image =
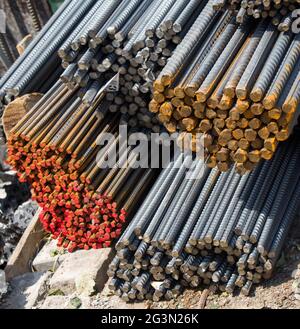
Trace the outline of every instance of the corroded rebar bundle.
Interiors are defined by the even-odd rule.
[[[38,201],[43,210],[40,218],[46,231],[50,232],[53,238],[58,239],[58,244],[71,251],[78,249],[98,248],[110,246],[112,240],[121,234],[122,227],[150,186],[156,174],[156,169],[133,168],[138,156],[132,146],[123,145],[119,135],[119,125],[128,125],[127,118],[118,114],[110,114],[107,109],[110,104],[103,99],[103,95],[99,98],[97,86],[93,85],[80,99],[78,95],[78,88],[69,91],[61,82],[57,82],[51,89],[23,119],[11,131],[8,143],[8,161],[18,173],[20,180],[29,182],[32,189],[32,198]],[[118,147],[119,151],[118,162],[109,165],[110,157]],[[106,133],[111,135],[111,140],[107,141]]]
[[[217,166],[222,171],[227,171],[233,161],[241,174],[251,170],[262,159],[268,160],[272,158],[279,142],[286,140],[290,135],[299,115],[300,91],[299,79],[300,75],[300,41],[299,34],[295,35],[290,32],[280,32],[271,24],[270,20],[264,20],[251,29],[247,22],[239,26],[234,19],[224,22],[224,16],[219,19],[219,25],[210,31],[204,40],[199,42],[199,46],[195,45],[196,51],[191,52],[188,45],[193,36],[189,31],[154,83],[153,99],[149,107],[150,111],[157,113],[160,120],[169,132],[178,130],[192,133],[191,146],[194,151],[197,147],[195,141],[197,134],[204,134],[203,142],[209,157],[208,165],[212,167]],[[182,51],[186,56],[179,56]]]

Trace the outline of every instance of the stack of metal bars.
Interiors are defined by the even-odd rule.
[[[297,15],[292,16],[294,11],[300,8],[300,0],[259,0],[255,1],[241,0],[243,1],[229,0],[226,1],[222,0],[215,0],[214,5],[214,9],[218,11],[223,8],[226,8],[234,12],[239,23],[243,23],[247,17],[251,17],[257,19],[262,19],[270,17],[273,25],[277,27],[279,31],[283,32],[290,30],[294,21],[297,17]]]
[[[8,160],[12,167],[17,171],[20,181],[29,183],[32,189],[32,198],[37,201],[43,210],[40,218],[46,231],[51,233],[52,237],[58,240],[58,245],[72,251],[79,249],[101,248],[110,246],[111,242],[121,234],[123,223],[129,219],[151,186],[158,170],[142,168],[136,165],[139,157],[133,146],[127,146],[127,136],[120,137],[119,126],[128,126],[128,119],[126,115],[108,113],[108,103],[104,98],[103,94],[98,95],[98,88],[90,88],[80,100],[77,88],[70,90],[59,80],[20,122],[11,130],[8,142]],[[128,129],[128,135],[136,131]],[[119,150],[118,157],[113,156]]]
[[[233,161],[239,173],[250,172],[261,159],[270,160],[273,156],[279,142],[286,140],[290,135],[299,115],[300,105],[300,35],[289,32],[279,32],[268,19],[262,21],[253,28],[246,22],[240,26],[233,18],[220,33],[216,25],[204,42],[193,43],[195,51],[191,51],[190,43],[192,39],[189,31],[154,83],[153,99],[150,103],[149,110],[157,114],[160,120],[169,132],[179,130],[192,135],[190,147],[195,150],[198,143],[206,148],[209,157],[208,166],[213,167],[217,166],[222,171],[227,171]]]
[[[149,128],[158,133],[161,128],[155,115],[149,112],[147,108],[150,98],[152,82],[158,75],[177,45],[186,34],[195,21],[204,20],[211,23],[221,14],[213,12],[212,1],[196,0],[189,2],[185,0],[170,0],[163,2],[157,0],[113,1],[97,1],[59,50],[59,55],[62,59],[62,66],[67,69],[61,77],[69,87],[79,84],[83,88],[91,84],[97,78],[104,86],[109,79],[115,78],[119,84],[119,89],[117,93],[107,93],[107,99],[113,102],[109,108],[111,112],[119,112],[130,115],[129,125],[133,127],[140,126]]]
[[[66,0],[53,16],[49,20],[26,49],[22,56],[17,59],[0,81],[0,106],[3,110],[3,105],[8,104],[15,97],[28,92],[38,91],[43,93],[48,90],[62,73],[59,57],[57,55],[57,51],[64,41],[67,36],[73,31],[75,27],[92,5],[94,0],[81,1],[75,0]]]
[[[216,169],[209,170],[198,159],[193,171],[200,176],[196,179],[186,179],[185,174],[189,170],[185,168],[191,160],[187,156],[182,164],[182,155],[172,162],[169,167],[163,170],[145,201],[116,245],[117,254],[109,267],[108,274],[111,278],[110,289],[125,301],[142,300],[147,299],[157,301],[163,299],[173,299],[187,287],[196,288],[207,284],[212,291],[218,290],[230,293],[239,288],[243,294],[248,295],[253,285],[270,277],[275,267],[291,225],[296,215],[299,204],[300,188],[300,173],[297,169],[300,155],[299,134],[281,145],[273,160],[263,162],[250,174],[240,176],[232,170],[226,173],[221,173]]]

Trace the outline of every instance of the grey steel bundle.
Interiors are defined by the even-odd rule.
[[[290,227],[296,215],[299,204],[300,188],[300,173],[297,169],[300,155],[300,144],[297,136],[280,146],[273,160],[260,163],[253,172],[240,176],[233,169],[223,174],[216,169],[208,169],[202,161],[196,161],[193,174],[198,174],[198,179],[186,179],[186,166],[192,161],[192,157],[180,155],[164,169],[142,205],[116,245],[117,253],[109,267],[108,274],[111,278],[110,289],[124,300],[129,301],[149,299],[155,301],[174,298],[186,288],[196,288],[208,286],[211,291],[221,290],[231,293],[239,289],[244,295],[248,295],[254,285],[270,277],[275,268]]]
[[[232,163],[236,163],[236,169],[241,173],[250,172],[261,159],[268,160],[272,158],[279,143],[287,139],[291,133],[299,115],[300,91],[300,35],[289,32],[280,32],[274,27],[269,19],[263,20],[254,26],[246,23],[239,25],[234,18],[229,19],[225,12],[218,22],[203,40],[192,38],[191,29],[176,50],[154,83],[153,99],[149,106],[150,111],[157,113],[160,120],[169,132],[180,131],[192,133],[193,138],[190,147],[195,150],[194,138],[199,134],[203,134],[202,144],[206,149],[209,158],[208,165],[212,167],[218,166],[220,171],[227,171]]]
[[[247,17],[251,17],[257,19],[271,18],[272,24],[277,27],[279,31],[283,32],[291,29],[293,22],[297,16],[293,16],[294,11],[300,8],[300,0],[259,0],[255,1],[241,0],[243,1],[229,0],[226,1],[222,0],[215,0],[214,5],[215,10],[219,10],[224,7],[234,12],[235,12],[238,23],[243,23]]]
[[[156,115],[147,111],[151,93],[153,80],[157,77],[176,47],[181,41],[195,21],[207,16],[207,20],[219,15],[212,10],[212,1],[195,0],[191,1],[183,0],[168,0],[163,2],[156,0],[112,1],[104,0],[96,2],[86,14],[60,48],[58,53],[62,60],[62,65],[66,68],[62,78],[71,89],[73,85],[79,85],[83,88],[90,85],[94,80],[100,81],[101,86],[105,86],[110,79],[116,79],[118,85],[116,92],[107,92],[107,99],[113,103],[109,106],[110,112],[128,113],[131,117],[129,124],[133,127],[140,126],[149,128],[158,133],[161,129]]]
[[[84,1],[66,0],[29,45],[23,54],[14,63],[0,81],[0,105],[8,104],[13,98],[27,92],[38,91],[45,92],[48,88],[60,75],[62,71],[60,67],[60,60],[57,54],[59,48],[65,40],[65,39],[74,29],[83,16],[90,8],[95,0],[88,0]]]
[[[139,83],[139,90],[143,93],[152,91],[152,83],[159,74],[161,70],[166,64],[176,47],[181,43],[182,39],[188,32],[197,19],[199,20],[210,12],[210,6],[207,1],[192,0],[194,1],[180,0],[182,1],[171,1],[164,3],[164,7],[158,9],[159,14],[151,25],[145,27],[145,38],[143,35],[138,38],[133,45],[131,51],[127,51],[130,46],[126,45],[122,55],[130,59],[130,65],[137,69],[139,74],[142,79],[143,83]],[[214,21],[212,20],[208,23],[212,24]]]

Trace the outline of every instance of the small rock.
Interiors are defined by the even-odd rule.
[[[300,287],[297,287],[294,292],[296,293],[294,294],[300,294]]]
[[[35,201],[29,200],[18,207],[14,214],[13,223],[20,228],[24,230],[25,230],[31,220],[34,216],[38,209],[38,205]]]
[[[52,241],[47,242],[39,252],[33,261],[32,265],[36,271],[42,272],[45,271],[55,271],[63,261],[68,256],[63,249],[56,246],[57,242],[54,240],[50,240]]]
[[[41,307],[41,309],[66,309],[69,302],[69,297],[63,296],[48,296]]]
[[[46,295],[47,287],[47,281],[49,277],[50,273],[49,272],[43,273],[36,272],[34,273],[27,273],[23,275],[16,277],[10,282],[11,289],[12,293],[8,294],[4,304],[4,308],[25,309],[30,309],[37,305],[44,297]]]
[[[0,270],[0,298],[1,300],[1,296],[2,296],[7,293],[8,286],[6,281],[5,272],[2,270]]]
[[[82,301],[77,297],[75,297],[71,299],[70,302],[70,307],[76,309],[80,308],[82,304]]]
[[[295,294],[295,299],[299,301],[300,301],[300,294]]]
[[[4,190],[6,189],[1,188],[0,191],[0,199],[6,199],[7,195],[6,191]]]
[[[300,280],[295,280],[292,284],[292,285],[293,290],[297,290],[295,289],[300,288]]]
[[[227,299],[223,299],[219,302],[219,306],[224,307],[228,302],[228,300]]]
[[[95,282],[94,277],[87,273],[88,274],[84,274],[75,279],[75,284],[77,293],[80,295],[87,296],[91,296],[95,291],[95,287],[96,283]]]
[[[92,305],[92,299],[93,298],[89,297],[80,296],[80,298],[76,296],[74,298],[76,297],[80,300],[81,304],[79,307],[81,309],[89,309],[93,308]]]
[[[85,295],[91,293],[91,286],[95,287],[98,291],[102,290],[107,280],[107,276],[106,272],[109,264],[113,257],[114,253],[111,248],[104,248],[106,249],[91,250],[87,251],[83,250],[79,250],[71,254],[67,255],[63,262],[56,271],[50,281],[50,285],[51,289],[60,289],[66,294],[76,293]],[[86,277],[89,280],[85,281]]]
[[[1,172],[0,173],[0,178],[1,184],[5,183],[9,183],[6,185],[10,185],[13,184],[16,179],[15,175],[16,173],[14,171],[10,170],[9,171]],[[4,185],[5,187],[5,184]]]
[[[192,298],[190,302],[192,304],[197,304],[199,300],[198,298]]]
[[[295,279],[296,279],[299,274],[300,274],[298,270],[299,269],[296,269],[292,272],[291,277]]]

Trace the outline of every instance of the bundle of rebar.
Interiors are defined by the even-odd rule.
[[[236,17],[238,22],[243,23],[247,17],[251,17],[257,19],[271,18],[271,21],[273,25],[278,27],[278,30],[283,32],[290,30],[294,20],[297,18],[297,15],[293,16],[294,11],[300,8],[300,0],[258,0],[254,1],[242,0],[243,1],[230,0],[226,1],[222,0],[215,0],[214,6],[215,10],[219,10],[224,7],[236,13]]]
[[[99,79],[104,86],[114,75],[118,85],[118,92],[108,93],[107,99],[114,102],[110,106],[110,112],[128,113],[132,117],[128,123],[133,127],[140,126],[150,128],[157,132],[161,131],[156,116],[147,110],[152,88],[152,83],[166,64],[168,59],[172,54],[177,45],[186,34],[195,21],[203,20],[207,23],[211,23],[221,13],[216,13],[212,8],[212,1],[200,0],[189,1],[185,0],[169,0],[162,2],[157,0],[111,1],[97,1],[90,9],[74,31],[59,49],[59,55],[62,59],[63,65],[66,69],[62,77],[69,87],[79,84],[84,87],[92,83],[92,79]]]
[[[130,126],[143,126],[151,128],[155,131],[160,131],[157,118],[146,110],[149,100],[152,75],[157,75],[176,45],[185,34],[202,9],[207,6],[208,0],[194,0],[190,2],[183,0],[169,0],[163,3],[157,0],[136,0],[132,1],[124,0],[91,0],[85,1],[67,0],[63,4],[39,33],[22,56],[17,60],[4,77],[0,81],[0,105],[8,104],[14,97],[33,91],[46,92],[53,83],[62,72],[59,62],[61,57],[63,66],[66,70],[62,78],[71,89],[75,83],[87,88],[95,79],[100,80],[103,85],[115,75],[118,93],[107,95],[108,99],[114,100],[109,109],[113,112],[120,111],[131,115]],[[173,20],[175,29],[167,30],[166,35],[162,34],[163,39],[155,49],[156,55],[151,55],[151,61],[157,57],[158,64],[145,72],[145,65],[141,61],[140,50],[153,41],[151,37],[156,30],[160,28],[164,18],[168,19],[168,27]],[[26,1],[33,13],[34,9],[30,1]],[[213,16],[212,9],[210,3],[210,11]]]
[[[27,181],[32,188],[32,198],[37,201],[43,209],[40,218],[46,231],[51,233],[52,237],[58,240],[58,245],[67,248],[70,252],[79,249],[99,248],[110,246],[112,240],[120,235],[123,225],[147,192],[156,174],[156,170],[139,168],[134,169],[138,156],[133,147],[127,145],[127,135],[125,139],[126,143],[122,141],[119,131],[119,125],[128,125],[127,119],[124,115],[108,113],[109,102],[103,100],[104,94],[97,95],[99,91],[94,84],[80,99],[77,88],[70,90],[59,81],[50,90],[22,120],[11,131],[8,143],[8,161],[18,173],[20,181]],[[110,156],[119,149],[117,161],[110,164],[114,159]],[[103,139],[110,132],[109,140]]]
[[[213,13],[210,1],[202,1],[196,0],[190,1],[183,0],[179,1],[171,1],[163,6],[158,8],[159,16],[156,23],[145,27],[145,36],[141,35],[135,40],[131,51],[128,49],[132,46],[126,44],[122,54],[125,58],[130,59],[130,65],[135,68],[142,79],[143,83],[139,83],[139,90],[143,93],[152,91],[152,83],[159,74],[161,70],[166,64],[170,56],[196,21],[205,20],[208,25],[212,26],[219,14]]]
[[[279,142],[286,140],[290,136],[299,114],[300,92],[300,37],[290,32],[279,32],[268,19],[260,22],[253,28],[247,23],[240,25],[236,23],[234,17],[222,30],[222,24],[226,18],[225,13],[218,23],[209,32],[205,40],[191,43],[194,34],[189,31],[154,83],[153,99],[149,107],[150,111],[158,113],[159,119],[170,133],[178,129],[192,134],[191,149],[196,150],[199,135],[204,134],[200,141],[206,149],[209,157],[208,165],[212,167],[218,166],[220,171],[227,171],[233,161],[241,174],[251,170],[262,159],[271,160]]]
[[[64,60],[62,64],[66,69],[62,77],[63,81],[71,88],[75,85],[79,85],[83,88],[90,85],[97,79],[103,86],[116,75],[116,89],[119,93],[107,93],[107,99],[113,103],[109,106],[110,112],[128,113],[133,116],[137,116],[138,108],[143,108],[142,112],[140,116],[145,119],[146,126],[151,127],[158,123],[153,115],[149,115],[147,109],[147,101],[137,94],[133,95],[131,90],[133,85],[123,61],[123,68],[117,60],[121,57],[120,53],[123,42],[116,39],[116,35],[121,32],[122,27],[126,29],[126,33],[123,38],[127,40],[127,35],[138,20],[147,15],[147,6],[152,2],[139,0],[137,1],[97,1],[80,23],[76,29],[65,42],[59,50],[59,56]],[[137,122],[136,118],[132,118],[129,122],[130,126],[136,126]],[[128,109],[129,102],[131,110]],[[126,82],[127,90],[124,85]]]
[[[290,226],[296,215],[299,204],[300,189],[299,184],[300,173],[297,169],[300,155],[300,144],[297,136],[282,144],[273,160],[260,163],[252,173],[241,176],[233,170],[221,174],[216,168],[208,169],[202,161],[197,160],[194,169],[197,179],[185,179],[185,164],[192,159],[186,158],[182,165],[178,166],[181,156],[170,163],[169,167],[163,170],[146,199],[116,245],[117,253],[109,267],[108,274],[111,278],[110,289],[125,301],[171,299],[181,293],[186,287],[195,288],[208,285],[212,291],[220,290],[230,293],[239,288],[243,294],[248,295],[253,285],[270,276],[279,257]]]
[[[73,0],[66,0],[45,25],[28,46],[24,52],[13,64],[0,81],[0,107],[11,102],[14,97],[34,91],[44,93],[49,89],[61,74],[62,70],[60,60],[57,54],[58,49],[74,29],[82,17],[91,6],[94,0],[77,1]]]

